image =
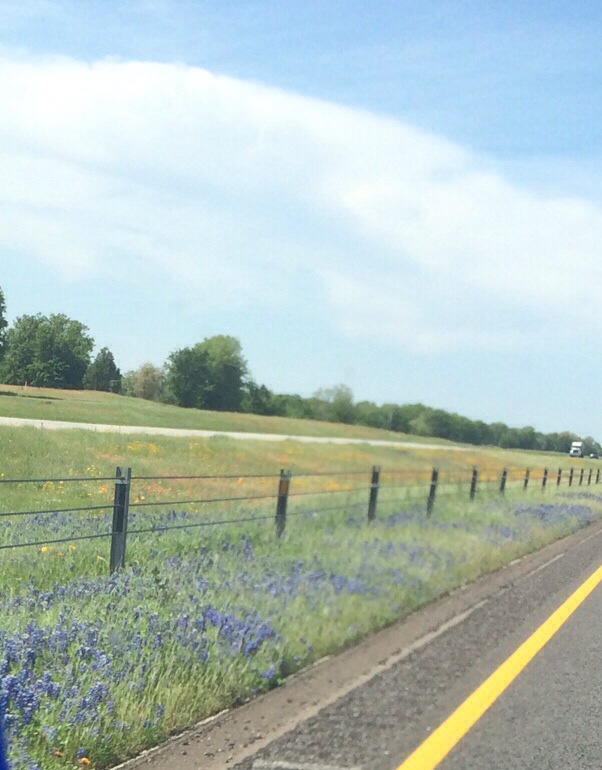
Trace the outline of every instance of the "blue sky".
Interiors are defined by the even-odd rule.
[[[602,8],[595,2],[249,2],[62,2],[58,0],[0,0],[0,280],[11,316],[37,312],[65,312],[88,325],[99,346],[109,345],[124,371],[148,359],[161,365],[170,351],[220,332],[240,337],[253,377],[279,392],[309,393],[341,381],[351,386],[357,399],[427,403],[482,419],[602,435],[602,420],[593,404],[600,367],[597,353],[602,324],[597,313],[602,293],[602,101],[600,97]]]

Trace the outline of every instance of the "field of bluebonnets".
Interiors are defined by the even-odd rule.
[[[274,536],[272,504],[252,501],[210,512],[199,506],[132,508],[130,530],[156,528],[154,532],[129,536],[127,569],[111,577],[107,573],[108,545],[105,540],[79,541],[77,536],[110,532],[110,508],[80,514],[54,513],[0,518],[0,545],[28,540],[42,543],[38,547],[2,552],[0,563],[0,707],[3,711],[13,768],[109,767],[211,714],[276,685],[291,672],[392,621],[447,590],[584,525],[601,516],[602,496],[584,489],[524,492],[511,487],[503,499],[486,485],[471,504],[464,489],[443,489],[431,520],[424,515],[424,484],[383,490],[375,522],[366,518],[367,489],[341,493],[340,509],[290,517],[282,540]],[[230,518],[237,516],[268,515],[269,519],[199,529],[163,531],[162,527],[188,523],[201,517]],[[87,499],[110,498],[111,488],[102,481],[84,486]],[[142,503],[155,492],[151,483],[139,486],[132,499]],[[36,490],[54,500],[61,500],[61,486],[55,484]],[[311,496],[290,506],[291,514],[310,508]],[[71,535],[73,542],[45,546],[44,542]]]

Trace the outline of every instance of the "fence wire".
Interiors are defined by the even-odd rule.
[[[488,493],[518,492],[522,488],[524,492],[551,489],[591,486],[600,483],[600,468],[538,469],[493,467],[458,469],[440,472],[435,469],[381,469],[375,466],[370,473],[364,470],[345,470],[296,473],[281,471],[280,476],[274,473],[130,475],[129,468],[125,477],[119,469],[115,476],[44,478],[0,478],[0,485],[95,483],[113,482],[115,486],[115,500],[98,505],[76,505],[68,507],[32,509],[0,512],[0,518],[23,517],[101,512],[113,515],[113,524],[108,532],[89,534],[74,534],[69,537],[46,538],[0,545],[2,551],[16,548],[35,547],[107,538],[111,539],[111,572],[117,567],[113,561],[113,546],[118,542],[124,559],[126,536],[130,536],[209,527],[276,521],[277,533],[281,536],[287,517],[310,516],[337,511],[366,511],[368,520],[374,520],[378,504],[387,506],[402,504],[403,498],[416,502],[423,495],[426,509],[428,496],[428,516],[432,511],[432,504],[438,497],[466,496],[467,502]],[[280,485],[272,493],[162,500],[130,500],[130,487],[138,481],[242,481],[271,480]],[[276,501],[275,511],[271,514],[261,513],[215,519],[206,518],[179,524],[153,524],[127,529],[128,510],[144,510],[192,505],[226,505],[256,502]],[[366,485],[358,486],[352,485],[334,489],[295,489],[294,480],[321,479],[366,476]],[[332,505],[310,504],[296,509],[295,499],[323,499],[346,494],[354,499]],[[366,500],[357,501],[357,493],[366,493]]]
[[[85,482],[111,482],[115,481],[115,476],[108,477],[73,477],[51,478],[0,478],[0,484],[32,484],[55,483],[65,483],[76,482],[80,483]]]
[[[33,547],[75,542],[80,541],[98,539],[111,537],[119,533],[113,532],[106,532],[108,533],[103,533],[80,536],[73,536],[65,538],[51,539],[46,539],[39,541],[31,541],[22,543],[6,544],[0,545],[0,550],[4,550],[14,548],[19,548],[32,546]]]
[[[241,501],[274,499],[276,496],[273,492],[272,494],[239,496],[215,498],[204,498],[183,500],[157,501],[149,501],[131,502],[128,507],[132,508],[166,506],[181,505],[196,504],[219,503]]]
[[[44,514],[58,514],[75,512],[102,511],[113,508],[111,503],[105,503],[104,505],[94,506],[71,507],[67,508],[59,508],[35,510],[26,510],[7,512],[0,512],[0,517],[9,517],[28,516]]]

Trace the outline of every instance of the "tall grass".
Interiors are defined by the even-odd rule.
[[[90,434],[3,430],[0,471],[6,477],[91,477],[86,483],[59,481],[0,485],[0,512],[51,509],[31,516],[0,516],[0,546],[39,540],[38,547],[0,551],[0,706],[4,711],[14,769],[45,770],[78,766],[107,767],[222,709],[275,685],[295,670],[404,615],[438,595],[600,517],[602,503],[596,488],[548,488],[544,496],[536,479],[525,493],[520,483],[511,482],[504,498],[497,493],[497,473],[503,464],[517,469],[547,458],[484,452],[467,456],[424,449],[401,453],[388,448],[237,443],[224,440],[163,439],[150,441]],[[107,535],[111,528],[112,483],[100,478],[111,475],[116,465],[132,465],[137,475],[234,473],[230,479],[139,479],[133,482],[126,569],[113,577],[108,576],[108,537],[87,541],[75,540],[85,534]],[[274,529],[276,478],[279,467],[294,468],[285,536],[277,540]],[[459,479],[440,486],[432,518],[424,516],[430,464],[442,467],[442,480]],[[376,520],[366,521],[371,464],[384,466]],[[165,505],[162,501],[265,494],[271,499]],[[471,463],[487,468],[473,502],[467,500]],[[306,477],[303,472],[361,471],[353,475]],[[217,526],[217,520],[254,517],[251,521]],[[95,510],[55,513],[57,509],[91,505]],[[265,474],[267,478],[245,478],[246,474]]]

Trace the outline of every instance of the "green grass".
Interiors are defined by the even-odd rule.
[[[82,476],[113,476],[116,466],[131,466],[135,476],[166,475],[271,474],[273,489],[279,468],[291,468],[294,474],[345,471],[362,471],[367,486],[372,465],[381,466],[384,480],[392,472],[422,474],[425,482],[433,465],[440,468],[442,481],[457,477],[467,484],[472,465],[479,467],[482,478],[496,477],[504,465],[516,474],[528,467],[534,468],[534,485],[544,466],[555,471],[558,466],[580,468],[599,468],[599,461],[572,460],[563,455],[473,447],[463,452],[423,447],[397,447],[393,446],[310,444],[291,441],[246,441],[220,436],[201,438],[107,434],[83,430],[47,431],[26,427],[10,428],[2,426],[0,430],[0,478],[52,478]],[[32,507],[64,506],[87,500],[100,503],[110,501],[111,491],[99,492],[102,485],[96,485],[93,492],[68,486],[61,489],[33,489],[27,486],[0,485],[0,511]],[[230,489],[233,483],[179,481],[173,484],[167,481],[144,491],[141,484],[133,484],[133,495],[146,493],[148,499],[167,499]],[[302,489],[309,482],[293,478],[293,488]],[[245,490],[256,491],[259,487],[245,483]]]
[[[362,472],[362,476],[339,479],[341,486],[368,485],[372,465],[382,466],[383,484],[402,483],[410,479],[406,476],[393,477],[392,472],[410,473],[426,487],[431,466],[439,466],[442,484],[456,478],[467,491],[472,466],[479,467],[482,480],[498,478],[502,467],[507,466],[516,479],[526,466],[533,469],[532,487],[539,485],[543,466],[555,470],[558,466],[591,469],[600,467],[596,461],[571,460],[561,455],[478,447],[462,452],[422,447],[314,444],[291,441],[245,441],[219,436],[208,438],[101,434],[83,430],[47,431],[34,428],[0,426],[0,478],[48,478],[113,476],[116,466],[132,467],[134,476],[171,475],[269,474],[271,478],[263,480],[169,481],[133,482],[132,500],[144,495],[146,501],[272,493],[276,487],[276,477],[280,468],[293,469],[292,491],[307,491],[335,481],[294,478],[299,474],[347,471]],[[87,504],[110,505],[112,498],[112,484],[91,482],[83,485],[0,485],[0,512]],[[550,486],[556,481],[551,475]]]
[[[194,429],[324,437],[339,437],[415,441],[421,443],[433,442],[430,438],[412,436],[363,426],[355,426],[310,420],[188,409],[109,393],[0,385],[0,416],[88,423]],[[436,443],[452,443],[437,438]]]
[[[126,758],[209,715],[280,683],[288,674],[396,620],[444,592],[575,530],[602,513],[602,487],[559,489],[551,482],[544,496],[540,488],[540,468],[568,467],[568,458],[554,455],[475,448],[463,453],[443,449],[241,441],[225,438],[147,437],[0,427],[0,478],[89,477],[87,482],[0,484],[0,513],[94,505],[102,510],[26,517],[0,517],[0,545],[110,531],[112,484],[98,477],[113,475],[115,465],[132,466],[135,475],[233,474],[232,479],[136,480],[133,484],[126,571],[116,577],[108,578],[109,538],[0,551],[0,660],[9,634],[24,656],[30,639],[40,637],[31,675],[15,652],[10,674],[27,673],[25,685],[47,676],[62,690],[59,698],[42,695],[29,722],[14,705],[15,723],[10,732],[14,770],[29,768],[32,759],[44,770],[75,767],[80,748],[101,769]],[[289,515],[283,539],[274,536],[274,499],[210,504],[173,504],[139,509],[135,503],[275,493],[277,472],[282,466],[294,470],[291,493],[328,491],[327,497],[309,494],[289,498]],[[265,521],[136,534],[132,530],[252,516],[267,516]],[[383,467],[376,521],[366,520],[371,465]],[[441,484],[431,520],[424,514],[430,469],[434,464],[441,469]],[[234,641],[209,622],[195,631],[190,624],[213,611],[235,634]],[[514,472],[504,499],[497,493],[497,478],[504,465]],[[476,500],[467,500],[472,464],[482,469]],[[333,501],[341,505],[340,510],[302,515],[300,511]],[[97,706],[80,706],[96,685],[104,686]],[[360,471],[360,475],[307,478],[301,474]],[[534,469],[531,486],[524,493],[520,479],[526,466]],[[245,645],[260,638],[256,648],[247,655]],[[266,473],[267,479],[245,479],[245,475]],[[597,466],[573,460],[574,468]]]
[[[353,494],[341,512],[290,518],[283,539],[276,540],[271,521],[216,528],[130,537],[127,570],[109,579],[95,543],[78,543],[75,550],[41,549],[5,558],[1,577],[4,589],[0,602],[0,627],[15,640],[43,637],[36,647],[35,670],[26,682],[48,677],[63,693],[59,698],[41,697],[32,719],[11,732],[13,770],[27,769],[31,758],[44,770],[55,770],[76,764],[76,753],[81,747],[95,768],[106,767],[138,752],[209,715],[280,683],[287,675],[387,624],[459,585],[570,532],[602,513],[602,497],[580,500],[578,491],[568,500],[551,491],[543,508],[539,489],[524,494],[511,490],[505,500],[483,491],[470,506],[463,495],[442,495],[432,520],[425,519],[419,490],[404,490],[379,507],[376,521],[367,523],[364,510],[355,511]],[[218,625],[238,623],[243,634],[239,643],[221,635]],[[106,687],[97,707],[81,708],[82,699],[99,685]],[[207,617],[208,608],[223,620],[194,632],[195,618]],[[244,650],[262,624],[270,631],[249,655]],[[13,653],[12,675],[21,670],[19,653]],[[202,640],[204,658],[198,655],[198,640]]]

